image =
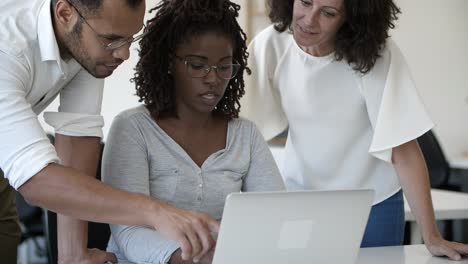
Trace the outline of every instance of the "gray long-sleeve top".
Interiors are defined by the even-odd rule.
[[[235,119],[229,122],[225,149],[220,150],[210,155],[200,168],[182,148],[154,122],[144,105],[123,112],[114,119],[107,139],[102,166],[102,175],[105,182],[119,189],[146,194],[177,207],[206,213],[217,220],[221,219],[226,196],[232,192],[267,191],[284,190],[284,185],[272,155],[265,141],[253,123],[244,119]],[[167,263],[173,253],[180,245],[164,237],[158,231],[146,227],[111,225],[112,236],[109,242],[108,250],[116,253],[120,263]]]

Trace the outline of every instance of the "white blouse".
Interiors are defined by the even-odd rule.
[[[371,71],[364,75],[353,70],[346,61],[335,61],[333,53],[323,57],[315,57],[302,51],[289,33],[279,33],[271,26],[259,34],[251,43],[249,49],[250,54],[249,65],[253,72],[251,76],[245,76],[247,82],[246,93],[241,102],[241,115],[254,121],[267,140],[277,135],[289,126],[288,138],[285,148],[282,175],[289,190],[311,189],[316,190],[373,188],[376,193],[374,204],[381,202],[400,190],[398,178],[391,162],[392,148],[417,138],[434,126],[425,110],[413,82],[407,65],[399,49],[392,40],[388,40],[385,48]]]

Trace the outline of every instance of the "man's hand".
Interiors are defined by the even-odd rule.
[[[162,203],[160,203],[157,220],[155,228],[164,235],[169,238],[178,241],[181,247],[181,258],[184,260],[192,259],[196,261],[202,259],[213,247],[215,243],[212,234],[218,232],[219,228],[219,222],[213,219],[209,216],[205,214],[182,209]]]
[[[78,264],[102,264],[106,262],[117,263],[117,259],[114,254],[96,249],[87,249],[86,251],[79,255],[63,257],[63,258],[59,257],[58,263],[61,264],[75,263]]]

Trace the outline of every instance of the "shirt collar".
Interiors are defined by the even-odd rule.
[[[61,59],[57,41],[56,39],[52,21],[51,0],[46,0],[41,8],[39,13],[37,26],[38,38],[39,45],[41,56],[42,61],[57,61],[60,67]]]

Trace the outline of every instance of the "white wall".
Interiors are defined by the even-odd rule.
[[[408,61],[416,83],[424,102],[437,125],[435,131],[439,137],[446,154],[450,157],[455,157],[468,150],[468,47],[468,33],[464,30],[464,26],[468,25],[468,16],[463,15],[468,11],[468,0],[460,0],[440,1],[436,0],[396,0],[403,12],[398,22],[398,26],[392,33],[394,39],[400,46]],[[131,58],[119,68],[106,81],[103,108],[102,112],[106,122],[104,133],[106,134],[114,117],[118,112],[138,104],[137,99],[134,95],[134,86],[128,81],[133,75],[133,68],[137,62],[136,44],[131,47]],[[251,32],[256,32],[265,26],[265,21],[261,19],[256,19]],[[147,8],[154,7],[158,0],[147,0]],[[258,0],[233,0],[243,6],[249,1],[260,1]],[[241,26],[246,27],[246,18],[244,13],[240,19]],[[54,104],[48,109],[56,109],[58,104]]]
[[[437,125],[435,131],[448,157],[453,158],[468,150],[468,33],[465,28],[468,24],[468,1],[462,0],[439,1],[435,0],[396,0],[403,13],[396,29],[391,33],[405,55],[413,74],[417,86],[430,114]]]

